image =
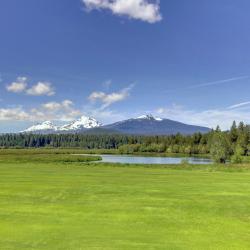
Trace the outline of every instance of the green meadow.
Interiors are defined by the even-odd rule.
[[[240,165],[225,165],[193,166],[184,164],[177,166],[157,166],[106,164],[93,162],[100,158],[94,156],[82,157],[70,155],[81,151],[67,150],[49,150],[45,151],[37,150],[0,150],[0,249],[7,250],[12,249],[57,250],[77,250],[84,249],[123,250],[140,249],[144,250],[163,249],[250,249],[250,164]]]

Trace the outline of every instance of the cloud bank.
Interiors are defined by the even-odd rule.
[[[100,10],[103,9],[110,10],[114,15],[125,16],[126,16],[132,19],[136,19],[150,23],[154,23],[158,22],[162,20],[162,16],[160,12],[160,5],[158,0],[154,1],[154,2],[146,0],[82,0],[86,7],[89,11],[96,9]]]
[[[36,108],[26,109],[25,109],[21,106],[10,108],[0,108],[0,121],[32,121],[30,122],[37,121],[51,120],[64,121],[70,121],[77,118],[82,115],[82,112],[74,108],[74,103],[70,100],[65,100],[61,102],[50,102],[42,104]]]
[[[30,117],[28,113],[21,108],[23,107],[17,107],[15,108],[0,108],[0,121],[25,121],[29,120]]]

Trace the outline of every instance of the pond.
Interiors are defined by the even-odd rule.
[[[110,163],[114,163],[135,164],[179,164],[183,162],[184,160],[191,164],[211,164],[212,160],[207,158],[191,157],[158,157],[146,156],[116,155],[99,155],[103,158],[100,162]]]

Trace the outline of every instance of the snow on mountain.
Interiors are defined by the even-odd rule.
[[[143,115],[138,117],[137,119],[142,119],[151,120],[162,121],[163,119],[158,117],[154,117],[154,116],[150,114],[148,115]]]
[[[155,120],[158,121],[163,121],[163,119],[159,117],[155,117]]]
[[[34,125],[27,129],[21,132],[22,133],[50,133],[71,132],[78,131],[86,129],[96,128],[102,126],[100,125],[103,125],[93,118],[83,116],[79,119],[71,122],[71,123],[63,125],[64,126],[56,126],[50,121],[46,121],[39,124]]]
[[[49,131],[53,132],[58,130],[58,127],[54,125],[51,121],[47,121],[34,125],[23,131],[21,132],[28,133],[34,132],[45,131]]]
[[[137,119],[151,119],[154,117],[151,115],[143,115],[136,118]]]
[[[71,122],[71,123],[64,125],[59,128],[60,131],[72,131],[84,129],[87,129],[99,127],[103,124],[99,123],[96,119],[89,117],[83,116],[79,119]]]

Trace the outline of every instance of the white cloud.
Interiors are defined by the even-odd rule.
[[[82,0],[88,10],[97,9],[105,9],[110,10],[113,14],[118,15],[128,16],[128,17],[133,19],[137,19],[151,23],[154,23],[162,20],[162,17],[160,11],[160,5],[159,0],[154,1],[142,0]]]
[[[51,83],[47,82],[39,82],[36,84],[28,88],[27,77],[18,77],[15,81],[6,86],[7,91],[15,93],[24,93],[24,92],[29,95],[38,96],[46,95],[47,96],[51,96],[55,94],[54,88],[53,87]]]
[[[62,113],[60,115],[57,120],[64,121],[71,121],[75,119],[77,119],[83,115],[83,112],[79,111],[81,110],[76,110],[72,109],[72,110]]]
[[[174,105],[165,108],[163,107],[157,109],[155,113],[163,117],[170,119],[175,120],[186,123],[196,125],[206,126],[211,128],[215,128],[218,124],[222,129],[229,129],[235,119],[236,122],[244,121],[246,123],[250,123],[250,110],[228,109],[229,108],[213,109],[205,110],[203,111],[189,110],[183,107],[174,104]]]
[[[51,83],[47,82],[39,82],[35,85],[34,85],[29,89],[27,89],[26,93],[29,95],[37,96],[48,95],[46,96],[51,96],[55,94],[54,88],[52,87]]]
[[[66,110],[67,110],[71,109],[74,104],[73,103],[71,100],[65,100],[61,102],[50,102],[43,104],[42,103],[42,108],[48,111]]]
[[[47,110],[48,111],[56,111],[62,108],[61,107],[62,105],[60,103],[54,102],[48,102],[50,103],[42,104],[43,109]]]
[[[13,82],[10,84],[6,86],[7,91],[15,93],[19,93],[24,92],[27,87],[27,78],[25,77],[18,77],[15,82]]]
[[[82,112],[78,110],[73,107],[74,103],[70,100],[65,100],[61,102],[49,102],[41,105],[41,108],[37,110],[34,110],[36,113],[41,115],[42,114],[47,117],[48,116],[53,118],[50,119],[56,120],[60,120],[65,121],[74,119],[82,115]]]
[[[65,108],[69,108],[73,105],[74,105],[72,101],[70,100],[64,100],[61,105]]]
[[[92,102],[100,101],[100,102],[104,104],[102,105],[101,109],[104,109],[108,107],[114,103],[122,101],[128,98],[130,94],[130,91],[133,87],[133,85],[130,86],[126,88],[125,88],[118,92],[114,92],[109,94],[107,94],[103,92],[92,92],[88,99]]]
[[[0,108],[0,120],[3,121],[22,121],[29,120],[30,118],[29,114],[22,109],[21,107],[16,107],[18,108]]]

